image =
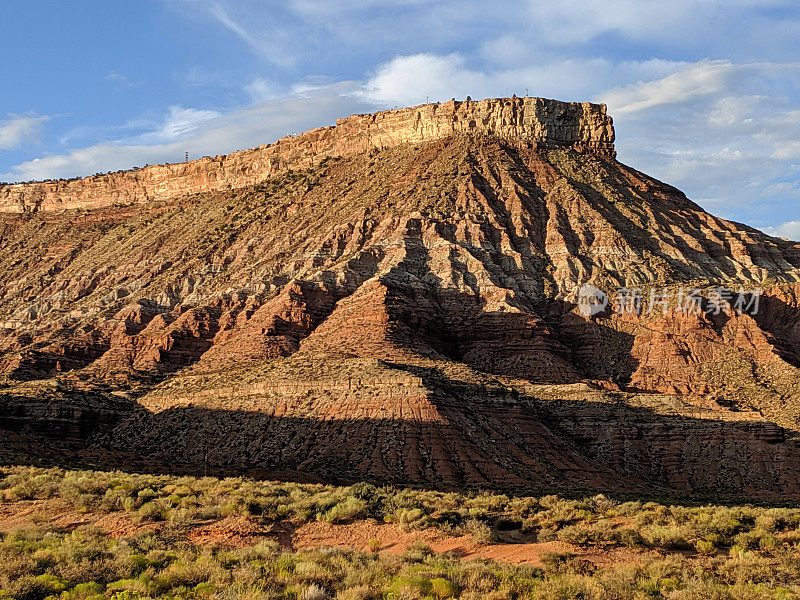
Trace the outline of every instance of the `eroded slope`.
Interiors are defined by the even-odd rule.
[[[58,429],[47,414],[68,414],[91,394],[115,399],[119,424],[84,436],[84,445],[128,452],[167,464],[312,473],[324,477],[487,485],[592,488],[636,486],[711,493],[792,494],[800,461],[792,436],[798,424],[796,341],[799,247],[707,214],[678,191],[606,157],[569,150],[544,150],[491,137],[455,137],[418,146],[403,146],[332,160],[243,191],[201,194],[147,207],[4,218],[0,250],[0,319],[6,325],[0,343],[0,365],[7,378],[4,422],[51,434]],[[602,288],[726,285],[767,288],[759,313],[582,316],[575,308],[577,288],[588,281]]]

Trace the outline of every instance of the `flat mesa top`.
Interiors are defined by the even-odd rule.
[[[383,149],[405,144],[416,144],[460,134],[495,136],[526,141],[542,148],[569,148],[615,157],[613,122],[604,104],[569,102],[533,97],[511,97],[424,104],[419,106],[355,115],[337,120],[336,125],[312,129],[296,136],[287,136],[273,143],[247,150],[180,163],[164,164],[77,179],[0,185],[0,212],[19,213],[95,208],[120,204],[134,204],[168,199],[181,195],[255,185],[285,170],[306,168],[327,157],[348,156],[375,149]]]

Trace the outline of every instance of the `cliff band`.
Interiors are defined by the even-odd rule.
[[[373,149],[383,149],[403,144],[415,144],[447,137],[455,133],[497,136],[526,142],[541,148],[572,147],[610,156],[614,155],[614,132],[611,118],[607,115],[605,105],[586,103],[570,103],[538,98],[513,98],[431,104],[339,119],[335,126],[314,129],[293,137],[285,137],[272,144],[244,151],[182,163],[156,165],[133,170],[99,175],[77,180],[0,185],[0,212],[14,213],[84,209],[149,202],[187,194],[252,186],[286,170],[306,168],[327,157],[349,156]]]

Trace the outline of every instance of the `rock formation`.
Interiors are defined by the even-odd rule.
[[[29,440],[66,435],[70,440],[59,451],[76,463],[132,468],[249,473],[308,478],[551,489],[593,489],[772,498],[800,493],[800,354],[800,245],[709,215],[677,190],[614,160],[612,123],[603,106],[524,98],[445,103],[355,117],[253,150],[181,165],[167,165],[74,181],[5,186],[0,192],[5,213],[0,219],[0,421],[6,446],[47,458],[48,453]],[[646,300],[639,311],[582,314],[578,295],[584,283],[604,290],[635,289]],[[746,295],[763,288],[758,310],[727,305],[711,311],[714,294],[741,289]],[[674,300],[682,289],[696,290],[700,311],[680,311]],[[661,310],[648,310],[648,298],[670,297]]]
[[[0,185],[0,212],[25,212],[88,209],[163,200],[187,194],[249,187],[286,171],[308,168],[327,158],[346,156],[408,144],[419,144],[461,133],[477,136],[489,135],[526,142],[541,148],[571,147],[614,156],[614,134],[611,118],[606,115],[605,105],[563,102],[538,98],[514,98],[432,104],[340,119],[334,127],[323,127],[280,139],[275,143],[249,150],[182,163],[157,165],[76,180]]]

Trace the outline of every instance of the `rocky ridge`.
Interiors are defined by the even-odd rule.
[[[244,151],[182,163],[157,165],[69,181],[52,181],[0,185],[0,212],[17,213],[95,208],[158,201],[192,193],[241,188],[258,184],[287,170],[308,168],[326,158],[345,156],[407,144],[417,144],[447,137],[454,134],[489,135],[526,142],[541,148],[571,147],[614,156],[614,132],[611,118],[607,116],[605,105],[586,103],[570,103],[538,98],[512,98],[430,104],[339,119],[335,126],[314,129],[296,136],[285,137],[272,144]]]

